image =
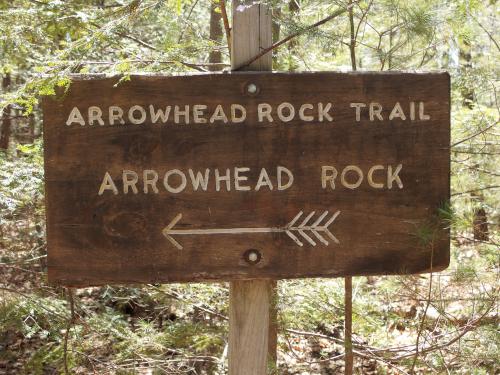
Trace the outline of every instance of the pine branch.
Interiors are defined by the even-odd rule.
[[[80,61],[76,60],[60,61],[51,61],[48,63],[56,63],[59,65],[65,65],[63,64],[72,65],[116,65],[123,62],[129,63],[140,64],[162,64],[167,65],[180,64],[194,69],[199,71],[206,72],[206,69],[202,69],[205,67],[226,67],[230,65],[226,63],[201,63],[195,62],[193,63],[184,61],[174,60],[163,60],[141,59],[125,59],[127,60],[113,61],[100,61],[84,60]]]

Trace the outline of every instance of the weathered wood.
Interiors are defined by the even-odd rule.
[[[232,50],[231,68],[236,71],[240,66],[254,57],[264,49],[272,46],[272,27],[267,25],[271,22],[271,14],[269,9],[264,5],[258,4],[251,0],[233,0],[233,31],[231,40],[232,44]],[[269,53],[250,64],[243,70],[252,71],[268,71],[272,69],[272,54]],[[252,31],[255,26],[261,26],[258,33]],[[235,32],[235,24],[240,28],[241,32]]]
[[[446,267],[449,259],[449,240],[447,230],[435,231],[438,210],[449,197],[449,78],[447,74],[375,73],[229,73],[175,77],[134,77],[114,88],[117,78],[75,80],[64,98],[44,100],[44,127],[50,280],[75,286],[116,282],[147,282],[361,275],[418,273],[430,269],[430,251],[434,251],[434,271]],[[172,123],[173,113],[166,123],[151,124],[149,114],[144,124],[132,124],[126,114],[133,105],[158,108],[199,104],[207,105],[206,113],[212,113],[219,102],[229,114],[228,104],[237,103],[247,108],[247,119],[241,123],[194,124]],[[330,242],[324,246],[309,229],[306,234],[316,242],[314,247],[296,230],[292,231],[304,246],[299,246],[282,230],[301,211],[305,212],[297,223],[311,212],[316,210],[315,219],[326,210],[341,213],[328,228],[340,243],[321,233]],[[274,112],[281,102],[289,102],[298,109],[304,103],[332,103],[332,121],[317,121],[317,110],[305,111],[316,119],[308,123],[296,117],[288,122],[281,121]],[[88,124],[88,107],[101,107],[104,125],[64,125],[76,105]],[[168,192],[163,183],[166,171],[181,170],[186,178],[186,188],[180,193]],[[383,121],[371,120],[365,107],[358,122],[350,102],[379,102]],[[277,166],[284,166],[294,174],[294,181],[290,189],[277,190]],[[206,192],[200,186],[196,192],[188,172],[190,168],[196,173],[211,169]],[[243,233],[191,234],[199,230],[241,230],[236,228],[276,228],[274,232]],[[137,195],[129,188],[125,195],[122,179],[124,169],[138,173]],[[425,103],[426,120],[410,120],[409,101]],[[123,108],[125,125],[109,125],[108,108],[114,105]],[[273,122],[259,121],[256,108],[260,102],[273,106]],[[144,169],[158,172],[157,195],[149,185],[144,194]],[[234,167],[249,167],[250,171],[240,173],[249,180],[239,182],[250,191],[235,191]],[[336,167],[335,191],[329,181],[322,187],[322,166]],[[224,180],[217,192],[214,180],[215,168],[223,175],[229,168],[231,190],[227,192]],[[364,176],[359,188],[351,188],[358,178],[356,171],[348,171],[343,185],[340,174],[350,165],[359,166]],[[273,185],[255,190],[262,167],[266,169]],[[164,229],[179,213],[183,215],[173,228],[187,233],[163,235]],[[107,171],[116,185],[117,195],[109,188],[98,195]],[[405,109],[407,119],[388,118],[397,101]],[[384,166],[373,173],[373,181],[383,187],[377,189],[368,183],[368,172],[375,165]],[[391,190],[387,184],[399,164],[402,187],[394,179]],[[250,249],[258,250],[259,262],[251,262],[246,258]],[[261,90],[256,94],[246,94],[247,83],[253,83]],[[182,181],[175,174],[167,180],[176,189]],[[437,237],[428,242],[430,230]],[[178,249],[170,239],[180,243],[182,250]],[[284,173],[282,184],[289,180]]]
[[[276,344],[275,342],[276,334],[273,314],[274,298],[273,282],[266,280],[231,281],[230,290],[229,319],[230,325],[228,358],[230,375],[262,375],[269,374],[275,363]]]
[[[265,375],[276,366],[277,344],[276,280],[245,280],[230,282],[228,361],[230,375]],[[264,5],[236,0],[233,3],[233,15],[232,56],[231,60],[233,68],[243,63],[260,52],[261,48],[266,48],[272,44],[271,21],[270,10]],[[272,59],[267,56],[257,60],[244,70],[272,70]]]

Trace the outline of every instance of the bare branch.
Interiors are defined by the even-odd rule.
[[[450,146],[452,148],[473,138],[484,133],[490,129],[494,127],[498,124],[498,121],[496,121],[496,122],[477,132],[466,138],[455,143]]]
[[[472,14],[469,14],[472,18],[488,36],[491,41],[495,44],[496,48],[500,51],[500,46],[499,44],[493,36]]]
[[[194,9],[197,5],[199,1],[200,0],[196,0],[191,7],[189,12],[186,18],[185,23],[188,23],[189,19],[190,20],[192,13]],[[184,27],[180,34],[178,38],[178,43],[180,43],[181,42],[185,32],[188,27],[187,25],[186,27]]]
[[[471,193],[480,191],[496,189],[500,188],[500,185],[491,185],[493,186],[488,186],[481,188],[474,189],[462,192],[455,193],[451,194],[452,197]]]
[[[44,1],[34,0],[29,0],[30,2],[35,4],[40,5],[46,6],[50,4],[47,3],[42,2]]]
[[[361,25],[369,12],[373,3],[373,0],[370,0],[370,1],[365,11],[363,11],[358,24],[356,28],[355,37],[356,40],[358,36],[358,35]],[[358,6],[359,8],[359,5]],[[361,7],[360,8],[361,10]]]

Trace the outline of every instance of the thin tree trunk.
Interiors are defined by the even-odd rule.
[[[296,53],[297,46],[298,44],[298,40],[296,39],[292,39],[288,44],[288,70],[291,71],[295,71],[298,67],[293,58]],[[295,18],[297,17],[300,10],[300,7],[298,1],[300,0],[290,0],[288,4],[289,10],[292,17]]]
[[[355,51],[356,45],[356,41],[355,28],[354,21],[353,8],[351,7],[348,12],[349,16],[350,28],[350,54],[352,70],[355,71],[357,70],[356,61]],[[352,1],[349,1],[349,5],[352,5]]]
[[[479,241],[489,241],[489,236],[488,219],[486,210],[481,206],[474,209],[473,226],[473,236],[474,240]],[[484,202],[484,198],[480,195],[475,193],[470,194],[478,203],[480,206]]]
[[[222,17],[220,11],[217,11],[217,7],[218,3],[212,0],[210,8],[210,26],[209,37],[211,41],[213,41],[216,46],[209,54],[209,63],[222,63],[222,54],[220,50],[220,46],[222,41],[223,32],[221,23]],[[210,66],[207,68],[211,71],[221,70],[223,66]]]
[[[352,337],[352,277],[346,277],[345,280],[344,309],[345,319],[344,326],[344,338],[345,360],[345,375],[353,375],[353,364]]]
[[[354,360],[352,346],[352,277],[346,277],[344,285],[344,311],[345,319],[344,338],[345,360],[345,375],[353,375],[353,364]],[[357,71],[356,62],[356,56],[355,52],[356,46],[356,41],[352,1],[353,0],[348,1],[351,6],[348,11],[350,27],[350,50],[351,66],[353,71]]]
[[[392,28],[391,29],[389,32],[389,50],[387,58],[388,66],[388,70],[392,70],[392,53],[393,43],[394,33],[395,33]]]
[[[464,75],[468,74],[468,72],[472,67],[472,61],[471,46],[468,41],[463,41],[460,46],[459,55],[461,62],[460,66],[461,74]],[[461,85],[461,92],[463,100],[462,105],[472,110],[475,96],[474,89],[468,85],[467,80],[465,80],[465,84]]]
[[[273,11],[272,34],[272,40],[273,44],[278,42],[280,39],[281,24],[279,19],[280,19],[282,12],[280,7],[275,8]],[[277,67],[278,61],[277,52],[275,49],[273,52],[272,59],[272,63],[275,68]]]
[[[8,106],[4,109],[4,113],[2,115],[2,122],[0,138],[0,149],[7,150],[9,146],[11,131],[12,120],[11,117],[11,108],[12,107]],[[6,92],[9,88],[11,84],[11,77],[10,73],[5,73],[2,80],[2,92]]]
[[[231,29],[229,24],[229,20],[228,16],[227,11],[225,0],[219,0],[220,10],[226,36],[228,50],[229,52],[229,56],[231,56]]]

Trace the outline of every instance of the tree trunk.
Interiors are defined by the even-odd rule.
[[[273,44],[279,41],[280,39],[281,24],[279,19],[280,19],[282,12],[280,7],[278,7],[273,10],[272,32],[272,40]],[[272,63],[275,68],[276,69],[278,62],[278,58],[277,51],[276,49],[272,51]]]
[[[461,60],[461,65],[460,69],[462,75],[466,76],[469,72],[472,67],[472,61],[471,46],[468,41],[463,41],[460,47],[459,56]],[[465,79],[461,89],[462,99],[463,97],[462,105],[472,110],[475,96],[474,89],[471,87],[469,85],[468,79]]]
[[[8,106],[4,109],[4,113],[2,115],[2,123],[0,137],[0,149],[8,150],[11,132],[12,117],[11,119],[11,108],[12,107]],[[6,92],[9,88],[11,84],[11,77],[10,73],[5,73],[5,74],[2,80],[2,92]]]
[[[489,236],[488,219],[486,210],[481,206],[474,209],[473,226],[473,236],[474,240],[479,241],[489,241]],[[484,200],[482,196],[472,193],[471,195],[477,202],[480,205],[482,204]]]
[[[218,3],[212,0],[210,10],[210,25],[209,38],[217,47],[210,52],[209,57],[209,63],[222,63],[222,54],[220,50],[220,46],[222,42],[223,32],[221,23],[222,17],[220,11],[217,10],[217,5]],[[209,71],[214,71],[221,70],[222,66],[209,66]]]
[[[293,38],[288,44],[288,70],[292,72],[297,70],[298,66],[295,61],[293,57],[297,54],[298,38]],[[297,18],[300,8],[298,1],[300,0],[290,0],[288,4],[289,10],[293,18]]]

